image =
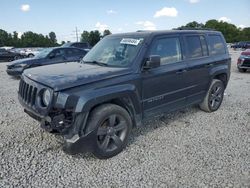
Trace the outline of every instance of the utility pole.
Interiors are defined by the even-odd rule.
[[[78,41],[78,31],[77,26],[75,30],[76,31],[74,31],[76,35],[77,43]]]

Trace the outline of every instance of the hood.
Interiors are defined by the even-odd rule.
[[[23,74],[27,77],[34,81],[38,82],[52,88],[57,91],[77,86],[89,83],[106,79],[127,74],[131,73],[131,69],[127,68],[107,67],[91,64],[83,64],[76,62],[67,62],[69,63],[64,63],[52,65],[43,66],[34,68],[26,69]]]
[[[12,66],[22,64],[31,64],[36,62],[40,60],[39,59],[33,58],[22,58],[24,59],[19,59],[11,62],[7,65]]]
[[[242,52],[241,55],[243,55],[250,56],[250,50],[246,50]]]

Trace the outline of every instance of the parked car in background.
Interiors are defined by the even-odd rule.
[[[3,48],[0,48],[0,61],[11,61],[19,59],[25,57],[19,53],[15,52],[12,52]]]
[[[29,49],[25,49],[24,52],[23,52],[26,57],[33,57],[37,54],[41,52],[44,48],[27,48]]]
[[[241,41],[237,43],[231,45],[231,48],[238,49],[236,48],[240,48],[245,49],[250,48],[250,41]]]
[[[247,50],[243,51],[238,59],[237,63],[237,67],[239,71],[240,72],[246,72],[249,68],[250,70],[250,49],[245,49]]]
[[[33,57],[45,48],[13,48],[10,50],[9,51],[17,53],[20,53],[22,56],[27,57]]]
[[[83,49],[87,50],[91,49],[91,47],[89,43],[87,42],[70,42],[63,44],[62,47],[74,47]]]
[[[22,73],[25,69],[40,66],[51,64],[64,63],[66,62],[77,61],[81,60],[85,55],[88,52],[82,49],[81,49],[69,47],[59,47],[55,48],[48,48],[43,50],[32,58],[26,58],[14,61],[8,64],[6,72],[10,75],[17,76],[21,75]]]

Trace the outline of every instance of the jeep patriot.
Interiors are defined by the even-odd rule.
[[[223,36],[220,32],[204,30],[172,30],[170,31],[144,31],[110,35],[105,37],[94,46],[80,62],[73,62],[27,69],[22,75],[19,86],[18,97],[26,113],[41,123],[41,127],[50,132],[60,134],[64,139],[63,149],[66,153],[73,154],[86,151],[91,152],[98,158],[109,158],[121,152],[126,145],[132,128],[142,124],[143,120],[156,114],[174,111],[197,103],[203,111],[214,112],[219,108],[223,100],[224,92],[230,77],[230,69],[231,59]]]

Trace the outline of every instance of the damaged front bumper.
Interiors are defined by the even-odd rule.
[[[79,153],[92,152],[95,147],[94,141],[96,138],[96,133],[94,130],[86,135],[80,137],[76,135],[76,136],[70,139],[66,139],[63,148],[63,150],[65,153],[73,155]]]
[[[63,137],[65,141],[64,151],[68,153],[74,154],[87,151],[93,149],[95,140],[94,136],[96,135],[95,130],[86,130],[87,119],[88,117],[88,112],[82,112],[83,101],[79,99],[79,97],[65,93],[60,92],[56,92],[50,91],[53,95],[48,106],[45,106],[41,103],[44,90],[46,89],[51,90],[51,89],[43,85],[33,81],[25,76],[22,76],[20,81],[18,93],[18,98],[26,113],[33,118],[41,122],[41,127],[47,131],[51,133],[57,133]]]
[[[41,127],[47,131],[48,132],[52,133],[56,133],[62,136],[64,139],[63,151],[68,154],[74,155],[75,154],[80,153],[91,152],[96,147],[94,143],[96,139],[97,129],[85,133],[85,126],[87,118],[87,114],[78,114],[72,115],[72,117],[71,122],[67,122],[67,125],[65,122],[67,121],[67,117],[65,117],[65,114],[58,114],[54,116],[42,116],[34,112],[29,111],[26,109],[24,109],[25,112],[34,119],[35,119],[41,123]],[[81,117],[76,117],[79,116]]]

